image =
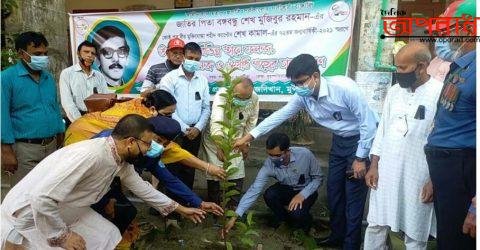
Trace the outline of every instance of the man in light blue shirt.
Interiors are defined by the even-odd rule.
[[[182,65],[177,69],[170,72],[163,77],[160,83],[160,89],[167,91],[173,95],[177,101],[176,111],[171,117],[179,122],[184,136],[177,139],[179,145],[194,155],[198,155],[201,139],[200,133],[206,125],[210,115],[210,98],[208,82],[206,78],[200,72],[200,63],[202,52],[200,47],[197,43],[191,42],[184,45],[184,55],[185,59]],[[177,163],[167,164],[168,169],[192,190],[195,172],[194,168],[185,167]],[[171,198],[175,199],[178,197],[174,196]]]
[[[264,198],[267,205],[274,213],[278,222],[286,222],[295,228],[300,228],[304,230],[308,233],[312,220],[312,218],[309,212],[318,197],[317,190],[322,183],[323,179],[323,175],[318,162],[312,152],[306,148],[298,147],[290,147],[290,141],[287,135],[283,133],[273,133],[268,138],[266,144],[267,152],[269,156],[258,173],[254,182],[242,198],[235,212],[238,216],[242,216],[254,203],[271,177],[275,178],[278,182],[267,189],[264,194]],[[225,229],[227,233],[234,226],[237,217],[232,217],[228,223]]]
[[[322,77],[316,61],[312,55],[302,54],[293,59],[288,66],[286,75],[296,87],[296,93],[288,104],[268,117],[248,134],[235,143],[235,147],[241,146],[268,132],[304,108],[317,123],[329,129],[333,132],[332,146],[329,157],[329,165],[327,191],[330,214],[331,235],[326,239],[318,240],[319,244],[325,246],[339,246],[343,245],[345,249],[359,249],[361,241],[361,225],[366,195],[368,190],[363,179],[366,172],[368,156],[376,131],[378,116],[370,108],[357,84],[350,78],[343,76]]]
[[[49,61],[48,52],[48,43],[43,34],[35,32],[26,32],[19,35],[14,44],[20,58],[17,64],[11,66],[1,72],[1,124],[2,170],[14,174],[14,180],[12,184],[16,184],[36,166],[42,160],[57,149],[62,144],[65,127],[62,119],[55,80],[48,70]]]

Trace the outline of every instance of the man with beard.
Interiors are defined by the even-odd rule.
[[[99,72],[91,67],[96,57],[96,49],[93,43],[85,41],[78,46],[77,55],[79,62],[63,70],[60,76],[60,80],[59,84],[61,101],[62,106],[68,118],[69,122],[73,122],[87,112],[87,108],[84,102],[85,99],[94,93],[94,88],[99,93],[109,93],[104,76]]]
[[[156,64],[150,67],[146,77],[141,88],[141,92],[144,92],[148,90],[153,90],[159,87],[160,80],[169,72],[173,70],[178,68],[182,63],[184,59],[184,54],[183,49],[185,45],[184,41],[178,38],[174,38],[169,41],[166,53],[167,59],[164,63]]]
[[[128,62],[128,58],[130,49],[126,41],[124,32],[114,26],[105,26],[96,32],[93,38],[93,43],[99,52],[100,70],[106,79],[108,86],[120,86],[124,84],[124,80],[122,77],[126,66]]]

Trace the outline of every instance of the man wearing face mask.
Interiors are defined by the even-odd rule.
[[[317,123],[333,131],[332,147],[330,152],[327,191],[330,214],[331,234],[329,238],[317,240],[319,245],[326,246],[339,246],[343,245],[345,249],[359,249],[361,241],[361,226],[365,201],[368,189],[363,179],[367,169],[368,155],[375,135],[378,117],[369,107],[360,89],[352,79],[344,76],[321,77],[317,62],[313,56],[306,54],[302,54],[292,59],[288,66],[286,74],[295,86],[296,93],[286,105],[268,117],[234,145],[236,149],[266,133],[279,125],[290,117],[298,113],[301,109],[305,109]]]
[[[197,43],[189,42],[184,47],[184,53],[185,59],[181,67],[170,72],[162,78],[160,85],[160,89],[167,91],[173,95],[177,101],[177,107],[175,112],[172,117],[179,122],[184,136],[177,139],[182,148],[196,156],[200,147],[201,137],[200,135],[206,124],[210,115],[210,98],[208,82],[205,76],[200,73],[200,62],[202,54],[201,48]],[[167,166],[171,172],[184,182],[189,188],[193,188],[194,177],[195,173],[194,169],[189,168],[175,164],[168,164]]]
[[[49,60],[47,47],[48,43],[43,34],[34,32],[26,32],[19,35],[14,43],[20,59],[18,63],[1,72],[1,111],[1,122],[2,126],[1,137],[2,149],[1,153],[2,169],[14,175],[12,184],[17,183],[42,160],[61,146],[65,129],[58,100],[55,81],[48,69]]]
[[[87,140],[65,147],[53,153],[42,161],[25,178],[9,191],[1,205],[1,244],[8,249],[50,249],[54,247],[60,247],[64,249],[114,249],[121,238],[119,231],[113,224],[92,210],[89,206],[99,201],[102,196],[106,194],[115,176],[119,177],[122,183],[136,195],[165,215],[175,211],[185,216],[196,223],[201,221],[204,217],[205,212],[199,209],[183,207],[163,194],[154,189],[149,183],[142,180],[140,176],[136,173],[132,164],[152,150],[151,145],[154,136],[151,130],[151,126],[146,119],[138,115],[127,115],[118,122],[110,137]]]
[[[263,196],[268,207],[274,212],[276,221],[272,225],[277,226],[282,222],[287,222],[291,227],[302,229],[308,234],[312,219],[309,212],[316,200],[318,195],[317,190],[322,183],[323,179],[323,175],[318,162],[312,152],[306,148],[298,147],[290,147],[290,141],[287,135],[283,133],[273,133],[268,138],[266,142],[266,149],[269,156],[265,161],[263,167],[260,169],[254,182],[243,196],[235,212],[240,217],[253,205],[271,176],[279,182],[267,188]],[[235,225],[237,217],[232,217],[225,227],[225,234]]]
[[[238,127],[239,131],[238,137],[240,138],[254,128],[258,120],[259,108],[259,100],[257,95],[254,91],[253,81],[246,77],[241,77],[241,82],[234,87],[234,104],[238,107],[237,114],[240,124]],[[202,145],[200,149],[200,157],[206,161],[218,166],[223,166],[224,155],[222,150],[214,141],[210,139],[210,135],[222,135],[221,131],[222,127],[217,123],[225,120],[224,114],[224,110],[221,106],[225,104],[225,98],[220,95],[226,93],[226,88],[220,88],[213,99],[212,112],[209,123],[203,135]],[[232,160],[232,166],[236,167],[240,170],[229,177],[229,181],[237,184],[231,188],[241,192],[243,188],[243,181],[245,176],[244,161],[248,153],[248,147],[242,148],[243,157],[238,157]],[[220,183],[216,177],[209,175],[207,176],[208,190],[208,196],[209,200],[218,203],[221,201],[221,196]],[[240,194],[231,197],[231,202],[228,203],[229,207],[237,207],[240,198]]]
[[[106,81],[103,75],[99,71],[92,69],[92,65],[95,60],[97,52],[95,46],[90,41],[83,41],[78,47],[77,51],[78,63],[63,70],[60,76],[59,88],[62,106],[70,122],[73,122],[87,112],[87,108],[84,102],[85,99],[94,93],[94,89],[97,89],[97,93],[109,93]]]
[[[475,249],[476,226],[475,222],[476,214],[475,206],[472,201],[476,195],[476,50],[476,44],[473,37],[466,40],[453,41],[450,46],[455,53],[454,60],[450,66],[450,70],[444,82],[444,86],[438,102],[437,111],[435,116],[433,129],[428,138],[428,142],[425,149],[430,174],[433,185],[435,214],[438,222],[437,239],[438,249]],[[476,17],[476,1],[466,0],[458,6],[456,17],[462,14],[472,17]],[[464,25],[470,32],[463,29],[459,32],[459,36],[473,36],[473,25]],[[453,34],[455,29],[453,24],[450,28]]]
[[[399,51],[395,58],[397,84],[390,88],[384,103],[382,115],[372,147],[370,151],[371,161],[370,169],[365,177],[366,184],[371,188],[368,216],[368,227],[365,232],[364,249],[368,250],[387,249],[386,241],[389,230],[405,233],[405,244],[407,249],[426,249],[429,236],[436,236],[436,226],[433,208],[433,190],[423,149],[432,126],[438,100],[443,84],[427,74],[426,70],[431,57],[428,47],[418,42],[410,42]]]
[[[152,90],[159,87],[159,84],[162,78],[169,72],[173,70],[178,68],[182,63],[184,59],[184,53],[183,49],[185,45],[184,41],[179,38],[174,38],[169,41],[166,53],[167,59],[164,63],[152,65],[149,70],[141,88],[141,92],[144,92],[148,90]]]

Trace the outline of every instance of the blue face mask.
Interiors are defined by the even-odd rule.
[[[234,105],[242,107],[244,107],[250,103],[250,99],[244,100],[239,99],[235,98],[234,99],[233,101]]]
[[[163,152],[164,150],[164,146],[152,140],[151,147],[151,148],[148,152],[147,150],[146,156],[150,158],[156,158],[160,156]]]
[[[191,73],[195,73],[193,72],[200,70],[200,62],[192,60],[185,59],[183,63],[183,68],[187,71]]]
[[[274,165],[274,166],[278,168],[279,167],[283,164],[284,160],[284,156],[283,155],[279,157],[274,157],[270,156],[270,159]]]
[[[24,52],[31,57],[31,61],[30,63],[26,62],[27,65],[33,70],[38,71],[43,70],[47,70],[47,69],[49,65],[49,57],[47,56],[35,56],[28,54],[25,50]]]
[[[300,96],[306,97],[307,96],[311,96],[313,94],[314,90],[315,87],[317,83],[315,81],[315,84],[311,90],[308,86],[309,81],[306,85],[302,86],[295,86],[295,92]]]

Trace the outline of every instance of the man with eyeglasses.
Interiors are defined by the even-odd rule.
[[[226,93],[226,88],[220,88],[215,95],[213,100],[212,111],[210,118],[209,124],[202,135],[202,144],[200,148],[200,157],[208,162],[218,166],[222,166],[224,159],[224,153],[220,147],[209,137],[212,135],[217,135],[222,136],[221,129],[223,128],[217,123],[226,120],[224,116],[224,110],[221,106],[225,104],[225,98],[221,95]],[[236,115],[240,121],[239,128],[238,139],[254,128],[258,120],[259,108],[259,100],[257,95],[254,90],[253,82],[248,77],[241,77],[241,82],[234,87],[234,105],[238,107]],[[243,147],[242,150],[243,157],[238,157],[232,160],[232,166],[238,168],[238,172],[228,177],[229,182],[234,182],[236,185],[230,188],[241,192],[243,188],[243,181],[245,176],[244,161],[248,154],[248,147]],[[207,174],[207,180],[208,198],[209,200],[220,204],[221,198],[220,184],[219,179]],[[240,198],[240,194],[231,197],[230,203],[226,204],[230,207],[237,207]]]
[[[163,77],[169,72],[173,70],[178,68],[182,63],[184,59],[184,53],[183,49],[185,45],[184,41],[179,38],[174,38],[169,41],[166,53],[167,59],[164,63],[156,64],[150,67],[146,77],[141,88],[141,93],[149,90],[153,90],[159,87],[160,82]]]
[[[381,249],[386,249],[387,234],[390,230],[396,232],[402,231],[405,235],[405,244],[407,249],[426,249],[429,236],[436,236],[436,227],[433,204],[433,191],[425,155],[423,148],[433,124],[433,120],[437,109],[436,104],[442,88],[443,84],[427,73],[427,69],[431,59],[431,55],[428,47],[420,42],[410,42],[401,49],[395,56],[395,64],[398,70],[394,73],[398,83],[390,88],[384,103],[381,120],[370,152],[371,160],[371,166],[365,178],[367,186],[371,189],[368,216],[368,226],[365,233],[364,249],[368,250]]]
[[[237,148],[265,134],[292,116],[298,113],[301,109],[305,109],[318,124],[329,129],[333,132],[332,148],[330,152],[327,191],[330,214],[331,235],[327,238],[318,240],[318,244],[325,246],[339,246],[343,245],[345,249],[359,249],[361,241],[361,226],[365,202],[368,189],[363,179],[367,169],[368,155],[375,135],[378,117],[369,107],[365,98],[356,83],[350,78],[343,76],[321,77],[317,62],[313,56],[308,54],[302,54],[292,59],[287,68],[286,75],[295,86],[296,93],[286,105],[271,115],[241,139],[235,143],[234,147]]]
[[[95,45],[88,41],[83,41],[78,47],[77,51],[78,63],[65,69],[61,72],[59,85],[61,101],[62,106],[69,120],[68,124],[73,122],[87,112],[87,108],[84,102],[84,100],[95,92],[95,88],[97,93],[109,93],[108,87],[104,76],[96,70],[92,69],[92,65],[97,55],[97,51]]]
[[[323,181],[323,175],[320,166],[313,153],[306,148],[300,147],[290,147],[290,141],[288,136],[283,133],[273,133],[268,138],[266,142],[266,149],[268,156],[258,173],[254,182],[243,196],[235,212],[238,215],[233,217],[227,222],[224,233],[228,233],[230,229],[234,226],[238,216],[242,216],[254,203],[271,177],[279,182],[267,188],[263,195],[265,202],[275,215],[275,219],[270,223],[274,227],[279,227],[282,223],[286,223],[295,228],[304,230],[308,234],[312,221],[310,210],[314,204],[318,196],[317,190]]]
[[[98,58],[101,72],[105,76],[108,86],[120,86],[124,84],[123,74],[128,62],[128,58],[130,49],[126,41],[124,32],[114,26],[105,26],[98,30],[95,34],[92,41],[95,46],[99,50],[99,54]]]

